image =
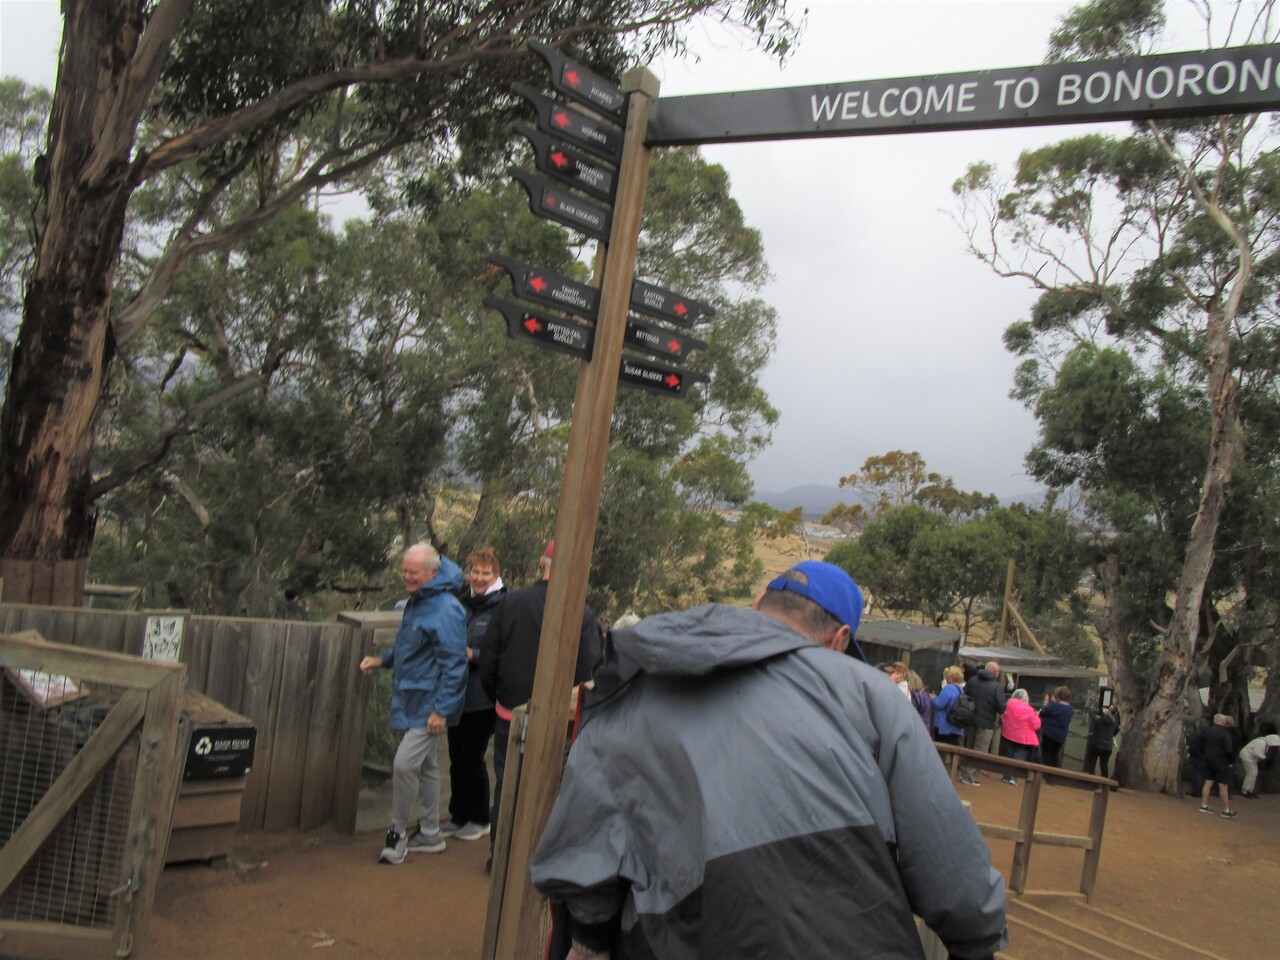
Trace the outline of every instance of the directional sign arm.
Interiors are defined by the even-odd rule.
[[[537,131],[522,122],[517,121],[512,124],[512,129],[529,140],[534,150],[535,164],[540,171],[608,203],[613,203],[616,184],[616,171],[608,165],[587,153]]]
[[[530,209],[535,214],[562,224],[596,239],[607,240],[611,227],[611,211],[594,203],[589,202],[572,193],[553,184],[549,180],[512,166],[507,172],[524,186],[529,196]]]
[[[706,343],[685,333],[673,331],[657,325],[633,318],[628,318],[625,340],[626,345],[650,354],[660,354],[677,361],[683,360],[694,350],[707,348]]]
[[[511,339],[531,339],[538,345],[583,359],[590,359],[593,350],[594,332],[590,327],[569,319],[531,310],[520,305],[492,295],[486,295],[483,300],[484,305],[500,312],[506,320],[507,334]]]
[[[664,396],[681,398],[692,384],[698,382],[709,382],[709,377],[702,373],[635,359],[624,355],[621,360],[619,371],[619,383],[635,387]]]
[[[589,116],[577,110],[554,101],[525,84],[516,83],[511,86],[512,91],[528,101],[538,113],[540,129],[547,133],[565,138],[594,154],[612,163],[618,163],[622,153],[622,132],[612,124]]]
[[[670,290],[637,279],[633,281],[630,302],[631,309],[643,314],[687,327],[715,314],[714,308]]]
[[[624,122],[627,99],[619,87],[581,65],[558,50],[543,43],[530,40],[527,46],[546,61],[550,70],[553,87],[562,94],[588,106],[620,124]]]
[[[598,310],[599,292],[596,288],[551,271],[543,270],[521,261],[495,253],[489,253],[488,260],[506,271],[511,278],[515,296],[572,313],[589,320],[595,320]]]

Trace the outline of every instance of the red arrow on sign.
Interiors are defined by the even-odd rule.
[[[530,334],[536,334],[542,327],[542,326],[536,317],[530,316],[523,324]]]
[[[545,280],[539,276],[534,276],[529,282],[529,287],[537,293],[542,293],[547,288],[547,284]]]
[[[562,128],[567,128],[571,122],[568,114],[562,111],[557,111],[552,114],[552,121]]]
[[[673,374],[669,374],[665,381],[668,387],[674,390],[680,385],[681,381],[677,375]]]
[[[557,151],[550,154],[550,159],[557,168],[565,168],[571,163],[564,153]]]
[[[668,350],[674,353],[679,353],[682,347],[682,343],[680,340],[672,338],[667,344]]]
[[[682,317],[688,312],[687,308],[683,302],[677,302],[673,309],[677,316]]]
[[[553,194],[548,193],[545,199],[546,205],[550,208],[554,208],[557,204],[557,197]]]
[[[576,70],[569,69],[565,72],[564,76],[566,81],[572,86],[576,88],[581,82],[580,77]]]

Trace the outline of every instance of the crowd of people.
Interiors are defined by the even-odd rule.
[[[914,917],[920,915],[956,958],[984,960],[1007,944],[1003,881],[973,820],[966,814],[919,716],[934,706],[919,677],[904,669],[902,698],[864,658],[856,640],[863,596],[847,572],[812,560],[771,581],[751,609],[715,604],[647,618],[601,637],[589,607],[582,611],[575,684],[582,684],[578,729],[559,795],[530,870],[533,882],[559,905],[556,957],[791,955],[801,942],[813,956],[844,956],[848,943],[861,942],[877,957],[915,957],[921,948]],[[539,559],[541,579],[521,590],[506,591],[496,552],[486,547],[468,556],[466,573],[430,546],[418,543],[403,554],[403,615],[393,646],[360,662],[363,674],[391,670],[391,727],[403,731],[393,762],[391,823],[379,859],[395,866],[415,852],[441,854],[450,840],[493,839],[512,712],[531,697],[554,544]],[[441,820],[439,742],[447,740],[451,790],[446,819]],[[496,778],[491,792],[483,757],[492,739]],[[847,909],[859,901],[875,909]]]
[[[850,942],[876,957],[919,957],[918,915],[957,959],[984,960],[1005,946],[1004,884],[936,753],[935,741],[989,753],[998,728],[1002,756],[1060,767],[1074,712],[1071,689],[1060,685],[1034,707],[1026,690],[1006,684],[999,663],[946,667],[936,694],[906,662],[870,666],[856,640],[863,595],[847,572],[821,561],[804,561],[768,583],[750,609],[716,603],[621,623],[602,637],[589,606],[582,610],[574,684],[581,694],[578,721],[561,788],[530,868],[532,882],[555,903],[559,920],[548,957],[560,958],[750,956],[845,956]],[[540,579],[520,590],[507,591],[496,551],[484,547],[468,556],[466,572],[425,543],[406,549],[401,570],[407,598],[393,647],[361,661],[361,671],[392,670],[390,725],[403,732],[393,762],[391,822],[379,860],[400,865],[411,852],[441,853],[450,839],[494,841],[513,710],[530,699],[555,548],[550,543],[539,560]],[[1247,770],[1242,796],[1252,796],[1259,766],[1280,744],[1273,730],[1246,745],[1234,745],[1225,725],[1216,722],[1199,737],[1204,812],[1215,784],[1229,819],[1228,770],[1237,751]],[[1083,771],[1107,776],[1118,723],[1114,707],[1090,711]],[[439,738],[447,740],[451,790],[446,819],[440,820]],[[960,783],[979,786],[979,769],[962,765]],[[491,791],[485,758],[492,740],[495,778]]]

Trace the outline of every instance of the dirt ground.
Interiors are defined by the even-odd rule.
[[[488,891],[486,842],[452,842],[442,855],[417,854],[398,867],[377,864],[381,832],[345,836],[326,830],[305,834],[250,835],[240,838],[229,864],[171,866],[163,874],[149,928],[132,953],[137,960],[249,960],[256,958],[413,958],[475,960],[480,954]],[[1280,795],[1238,801],[1240,816],[1234,822],[1197,813],[1195,800],[1121,791],[1111,796],[1094,905],[1227,960],[1272,960],[1277,954],[1274,914],[1280,882]],[[1078,884],[1082,855],[1073,849],[1036,847],[1028,874],[1030,889],[1070,890]],[[1083,834],[1088,820],[1088,794],[1045,788],[1037,830]],[[990,823],[1015,823],[1021,790],[989,776],[980,788],[959,787],[977,819]],[[1017,924],[1006,957],[1072,956],[1038,944]],[[1012,855],[1011,843],[992,841],[994,863],[1007,877]],[[1152,937],[1148,956],[1174,957],[1167,945]]]

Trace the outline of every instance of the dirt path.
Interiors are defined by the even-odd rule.
[[[378,865],[381,833],[346,836],[320,830],[314,833],[241,837],[230,865],[170,867],[163,875],[149,931],[133,952],[136,960],[254,960],[258,958],[413,958],[474,960],[479,956],[488,891],[484,865],[488,844],[452,842],[443,855],[416,855],[399,867]],[[1196,800],[1120,792],[1111,797],[1095,906],[1230,960],[1272,960],[1278,955],[1275,928],[1276,893],[1280,888],[1280,795],[1239,801],[1240,817],[1234,822],[1198,814]],[[1078,881],[1082,854],[1063,848],[1037,848],[1030,867],[1031,889],[1072,889]],[[1085,832],[1088,796],[1074,791],[1046,790],[1037,829],[1050,832]],[[989,777],[980,788],[960,787],[980,821],[1014,823],[1020,790]],[[1052,960],[1054,953],[1035,946],[1016,925],[1008,956]],[[1012,853],[1011,843],[992,842],[994,862],[1007,875]],[[1171,955],[1154,937],[1146,950],[1159,958]]]

